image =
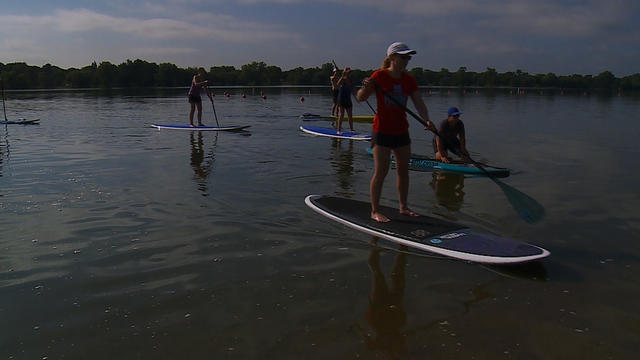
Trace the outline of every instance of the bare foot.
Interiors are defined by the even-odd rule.
[[[390,221],[390,219],[380,213],[373,213],[372,211],[371,215],[371,219],[381,223],[385,223]]]
[[[413,217],[417,217],[420,215],[408,208],[404,208],[406,209],[400,209],[400,214]]]
[[[193,123],[190,123],[190,127],[195,127]]]

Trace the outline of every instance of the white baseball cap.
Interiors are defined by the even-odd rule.
[[[387,52],[387,56],[389,56],[393,54],[402,54],[400,55],[408,54],[412,54],[410,55],[416,54],[416,50],[411,50],[405,43],[399,42],[394,42],[388,47]]]

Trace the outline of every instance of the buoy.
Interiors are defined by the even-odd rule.
[[[305,101],[304,97],[301,97],[300,100],[302,102],[304,102]]]
[[[246,94],[244,93],[242,93],[242,98],[246,98]]]
[[[263,95],[262,97],[265,101],[267,99],[266,95]]]

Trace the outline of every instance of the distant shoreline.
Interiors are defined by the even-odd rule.
[[[80,69],[74,68],[64,69],[48,64],[41,67],[28,65],[23,62],[4,64],[0,63],[0,74],[5,90],[32,89],[85,89],[98,88],[102,89],[135,88],[182,87],[190,84],[196,67],[180,68],[174,64],[166,63],[157,64],[138,59],[134,61],[128,60],[118,65],[109,62],[93,63]],[[437,89],[457,88],[464,89],[552,89],[608,92],[615,93],[640,91],[640,73],[619,78],[609,71],[604,71],[597,75],[557,75],[552,73],[540,74],[530,74],[521,70],[499,73],[493,67],[481,72],[468,71],[464,66],[453,72],[443,68],[437,71],[417,67],[408,70],[421,87]],[[332,63],[324,63],[320,67],[306,68],[299,67],[288,70],[261,62],[253,62],[238,68],[231,66],[213,66],[208,69],[207,78],[210,84],[223,88],[294,87],[326,87],[334,68]],[[376,70],[352,69],[352,82],[359,84]]]

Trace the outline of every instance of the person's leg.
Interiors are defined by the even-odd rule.
[[[370,184],[371,215],[371,218],[379,222],[388,222],[389,220],[387,217],[380,213],[379,208],[379,204],[384,180],[389,170],[390,158],[390,148],[378,145],[374,145],[373,150],[375,169]]]
[[[341,128],[342,122],[344,115],[344,107],[341,105],[339,105],[338,108],[338,113],[337,126],[337,130],[338,134],[341,134]]]
[[[198,126],[202,126],[202,102],[198,102],[196,105],[197,107],[198,125]]]
[[[189,117],[190,125],[193,126],[194,126],[193,119],[194,114],[196,106],[197,105],[193,102],[190,102],[190,110]]]
[[[408,208],[407,202],[409,186],[409,161],[411,153],[411,149],[410,145],[406,145],[393,149],[393,153],[396,161],[397,177],[397,186],[399,202],[399,210],[401,214],[415,216],[416,214]]]
[[[348,107],[346,110],[347,112],[350,129],[351,132],[354,132],[353,121],[352,111],[352,107]]]

